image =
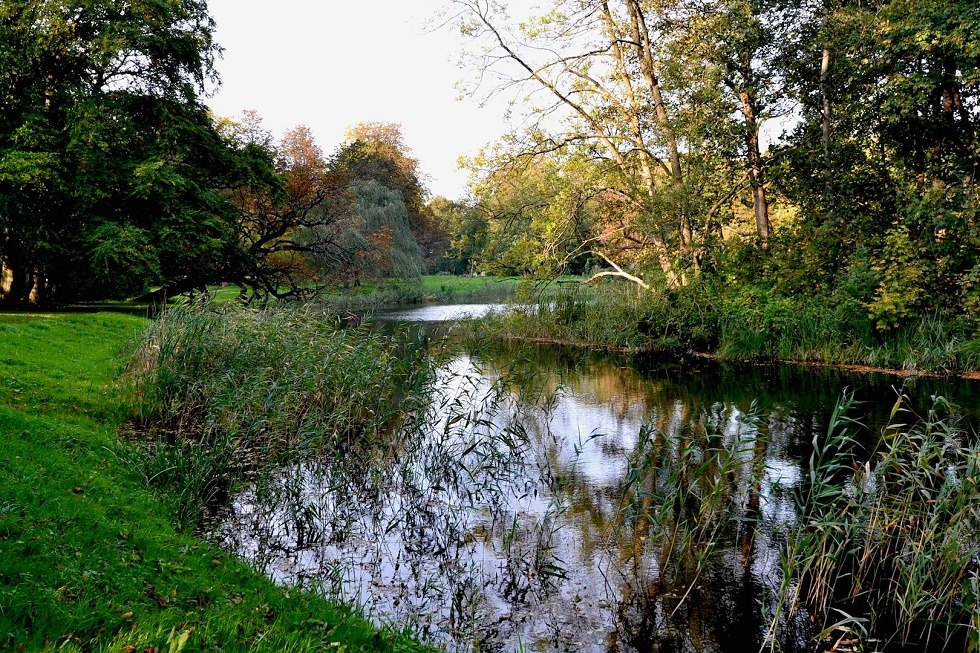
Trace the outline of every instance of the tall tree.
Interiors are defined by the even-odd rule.
[[[199,96],[215,78],[213,62],[220,49],[213,43],[213,23],[202,0],[92,0],[9,0],[0,5],[0,246],[2,273],[0,301],[11,303],[129,294],[151,283],[180,279],[204,282],[204,271],[219,268],[236,244],[230,210],[214,190],[224,184],[231,165]]]
[[[411,150],[405,142],[401,125],[396,123],[362,122],[348,128],[345,135],[345,143],[334,158],[333,164],[352,179],[364,181],[372,180],[390,189],[400,193],[408,214],[412,237],[421,248],[426,269],[432,270],[439,262],[445,237],[427,207],[428,193],[418,167],[418,162],[411,154]]]
[[[825,274],[850,279],[859,274],[868,280],[859,295],[881,328],[890,328],[929,309],[939,310],[950,305],[980,305],[980,292],[974,279],[980,278],[980,229],[977,222],[975,172],[980,161],[980,110],[980,10],[975,3],[892,0],[859,3],[842,0],[809,6],[785,67],[791,90],[800,101],[802,119],[785,153],[787,164],[778,181],[803,207],[808,233],[821,252]]]
[[[227,121],[225,125],[226,137],[234,150],[240,167],[235,184],[224,191],[234,208],[241,255],[237,266],[227,278],[251,289],[254,296],[294,297],[315,294],[327,275],[338,269],[355,265],[355,254],[340,241],[339,227],[346,219],[347,208],[352,201],[348,177],[332,168],[308,128],[302,125],[288,130],[277,144],[261,127],[261,120],[254,114],[246,113],[241,121]]]
[[[661,84],[659,65],[660,34],[651,26],[639,1],[582,3],[570,1],[556,3],[551,10],[524,23],[523,27],[513,27],[499,5],[475,0],[457,0],[463,11],[462,30],[485,43],[486,49],[475,64],[502,83],[491,92],[513,89],[543,90],[549,99],[528,116],[531,125],[525,134],[514,140],[518,156],[534,156],[571,147],[582,147],[606,159],[620,174],[616,190],[638,207],[645,223],[629,226],[629,238],[649,245],[663,269],[670,271],[672,243],[687,251],[692,248],[693,232],[688,213],[676,202],[663,212],[654,211],[660,196],[676,197],[685,180],[680,151],[666,95]]]
[[[461,28],[486,46],[475,62],[487,78],[501,80],[491,93],[509,91],[549,100],[533,105],[525,117],[527,128],[509,141],[514,159],[546,155],[551,152],[576,150],[607,162],[607,195],[620,197],[619,239],[607,238],[602,256],[619,261],[627,251],[645,251],[675,284],[682,281],[685,268],[699,266],[709,224],[718,219],[720,208],[734,200],[745,182],[751,188],[760,243],[767,244],[771,228],[759,132],[766,115],[767,92],[757,61],[769,42],[760,11],[747,0],[642,2],[638,0],[564,1],[514,28],[502,8],[491,2],[456,0],[462,10]],[[742,114],[741,124],[728,130],[742,133],[743,173],[734,170],[727,152],[732,149],[713,122],[728,126],[733,112]]]

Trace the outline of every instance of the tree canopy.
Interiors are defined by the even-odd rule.
[[[326,157],[306,127],[296,127],[278,141],[262,128],[260,116],[248,111],[239,119],[214,119],[201,100],[218,81],[213,65],[221,50],[213,41],[214,25],[203,0],[9,0],[0,10],[0,303],[13,305],[138,296],[156,286],[156,295],[173,294],[222,280],[241,283],[258,295],[305,295],[336,276],[374,274],[417,274],[423,268],[417,238],[433,239],[425,191],[397,124],[364,123],[351,129],[350,140],[333,157]]]
[[[233,167],[200,96],[215,78],[213,64],[219,50],[213,41],[214,26],[204,3],[193,0],[158,0],[121,3],[105,0],[85,2],[12,0],[0,6],[0,219],[3,224],[1,298],[10,303],[129,294],[142,290],[148,284],[203,276],[205,270],[223,269],[234,258],[235,236],[228,207],[219,194]]]
[[[583,198],[587,225],[569,251],[592,255],[634,281],[658,278],[668,287],[688,283],[694,275],[711,274],[740,283],[765,283],[789,291],[818,288],[863,303],[879,328],[890,329],[924,310],[976,310],[980,305],[976,173],[980,148],[980,8],[973,2],[882,0],[862,3],[776,0],[558,1],[530,17],[514,20],[501,4],[479,0],[454,0],[458,26],[473,44],[465,60],[482,87],[471,90],[509,96],[517,128],[472,164],[477,180],[471,204],[454,209],[454,216],[483,216],[484,228],[458,219],[459,229],[485,234],[487,251],[519,241],[522,234],[545,245],[519,257],[523,262],[555,249],[566,235],[538,232],[516,195],[507,202],[515,229],[501,228],[500,211],[479,210],[502,201],[500,179],[512,179],[528,195],[542,169],[555,169],[542,208],[553,213],[558,196]],[[460,230],[451,242],[464,241]]]

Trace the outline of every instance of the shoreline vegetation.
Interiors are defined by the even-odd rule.
[[[650,292],[618,280],[585,285],[583,276],[564,276],[548,280],[512,277],[428,275],[417,281],[399,280],[328,292],[322,299],[339,310],[365,310],[387,305],[413,305],[468,302],[512,302],[532,309],[491,315],[471,323],[481,334],[519,341],[567,346],[622,353],[657,353],[703,357],[721,361],[829,366],[859,372],[880,372],[898,375],[957,376],[972,379],[980,378],[980,335],[978,316],[934,313],[922,315],[895,328],[879,329],[863,304],[851,298],[831,295],[785,295],[754,286],[733,287],[708,282]],[[236,296],[238,290],[217,291],[216,298]]]
[[[652,292],[621,284],[585,285],[565,284],[543,298],[518,297],[517,302],[531,308],[486,316],[477,327],[484,336],[627,353],[662,353],[712,358],[720,361],[831,366],[860,371],[878,371],[902,375],[917,374],[974,378],[980,375],[980,336],[974,315],[924,314],[896,328],[878,329],[861,303],[832,296],[785,296],[754,287],[721,287],[705,283]]]
[[[0,437],[4,443],[0,469],[0,649],[14,651],[168,651],[424,651],[430,649],[391,627],[373,625],[354,609],[330,603],[313,589],[277,586],[249,564],[223,551],[218,545],[194,536],[187,499],[191,495],[163,486],[165,464],[149,487],[145,475],[152,460],[144,443],[120,437],[121,428],[132,418],[133,397],[125,392],[116,379],[148,324],[146,319],[116,312],[58,313],[0,313]]]
[[[332,309],[317,305],[252,310],[231,305],[175,306],[156,322],[120,313],[0,313],[0,367],[6,380],[0,404],[0,429],[8,443],[0,465],[0,604],[0,627],[5,647],[14,650],[208,650],[220,645],[223,650],[429,650],[406,633],[370,623],[354,609],[332,604],[313,590],[279,586],[200,536],[237,490],[262,481],[270,471],[312,455],[372,456],[392,426],[421,412],[435,366],[419,341],[350,326]],[[611,341],[613,320],[624,315],[650,320],[653,315],[645,303],[589,289],[590,299],[562,293],[529,314],[497,315],[480,322],[483,338],[505,335],[516,325],[529,334],[542,325],[562,324],[565,333],[586,333],[591,344]],[[971,505],[975,484],[949,486],[959,505]],[[821,577],[821,610],[826,618],[833,605],[828,588],[839,581]],[[785,563],[805,566],[817,550],[802,544]],[[941,609],[956,587],[942,587]]]
[[[395,279],[330,290],[319,297],[322,302],[339,311],[368,311],[388,305],[408,306],[443,303],[513,303],[532,308],[507,314],[492,314],[472,323],[483,334],[505,339],[631,354],[648,353],[703,357],[719,361],[827,366],[859,372],[880,372],[898,375],[956,376],[971,379],[980,378],[980,315],[927,313],[893,328],[879,329],[863,304],[850,297],[820,294],[787,296],[758,286],[727,286],[711,282],[693,283],[684,287],[651,291],[617,280],[586,284],[587,277],[570,275],[549,279],[486,276],[426,275],[416,280]],[[209,299],[219,304],[235,302],[240,294],[238,286],[211,287]],[[120,303],[106,306],[132,309],[132,304]]]

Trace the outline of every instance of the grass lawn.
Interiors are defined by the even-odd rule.
[[[311,592],[277,587],[243,562],[173,526],[173,500],[150,490],[122,456],[129,446],[119,440],[115,432],[126,416],[126,406],[113,384],[137,333],[147,324],[144,318],[116,313],[72,313],[38,314],[4,313],[0,315],[0,650],[23,651],[286,651],[424,650],[407,636],[375,628],[349,610],[331,605]]]
[[[346,289],[335,288],[327,292],[326,301],[340,305],[354,306],[363,305],[460,303],[475,302],[501,302],[516,299],[520,301],[535,301],[542,296],[552,296],[568,284],[579,284],[585,277],[564,276],[554,280],[538,280],[522,277],[428,275],[415,279],[392,279],[380,281],[365,281],[359,286]]]

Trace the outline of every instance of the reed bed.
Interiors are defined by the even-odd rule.
[[[214,525],[219,539],[283,581],[315,580],[332,598],[357,601],[409,621],[424,635],[475,650],[493,640],[523,641],[533,630],[496,619],[493,606],[502,600],[516,608],[555,609],[562,584],[575,570],[563,529],[580,517],[572,497],[581,483],[575,465],[582,448],[602,433],[576,444],[551,431],[549,420],[562,388],[516,355],[499,367],[477,355],[427,353],[421,342],[350,327],[323,308],[181,309],[168,313],[147,332],[126,374],[148,455],[132,459],[148,482],[180,495],[181,519],[196,526],[217,507],[231,502],[235,519]],[[852,417],[854,395],[845,394],[825,431],[817,434],[801,480],[783,489],[767,469],[768,428],[755,411],[729,412],[716,406],[699,415],[654,414],[628,454],[623,479],[599,500],[608,512],[593,514],[595,574],[603,574],[617,606],[611,623],[596,621],[596,628],[614,627],[631,647],[688,646],[697,633],[721,632],[729,627],[726,614],[704,609],[719,573],[733,573],[730,590],[751,592],[762,608],[741,627],[765,633],[773,650],[839,649],[844,643],[870,650],[902,650],[901,646],[971,651],[980,646],[980,446],[941,398],[920,418],[902,398],[881,434],[864,433]],[[615,309],[600,296],[586,297],[573,292],[512,319],[536,329],[536,312],[574,329],[601,324],[591,311]],[[636,295],[617,304],[652,330],[647,305]],[[673,328],[707,319],[693,303]],[[775,510],[773,502],[785,500],[792,508]],[[758,563],[770,551],[774,562]]]
[[[335,314],[321,307],[311,305],[253,310],[228,306],[220,309],[186,307],[169,310],[146,331],[125,376],[132,399],[134,421],[146,441],[150,455],[132,460],[151,484],[164,487],[180,496],[180,522],[196,525],[207,511],[226,502],[235,484],[290,461],[316,455],[342,455],[387,430],[422,406],[434,370],[421,344],[406,337],[388,336],[348,326]]]
[[[789,613],[805,607],[823,627],[821,636],[831,647],[849,639],[879,648],[906,646],[976,651],[980,643],[980,448],[975,434],[966,433],[944,399],[938,397],[923,417],[915,416],[904,397],[895,403],[890,422],[867,454],[856,444],[858,424],[846,415],[855,399],[846,393],[835,414],[826,438],[815,438],[807,482],[798,494],[799,516],[787,535],[783,556],[783,600]]]
[[[980,336],[970,318],[937,314],[922,315],[893,330],[877,330],[864,305],[853,299],[821,296],[789,297],[754,287],[736,288],[694,283],[687,287],[646,292],[632,286],[608,285],[599,287],[568,285],[531,310],[517,311],[484,320],[478,328],[511,338],[581,345],[595,349],[637,351],[693,351],[713,354],[724,361],[775,360],[861,366],[940,373],[951,373],[980,370]]]

